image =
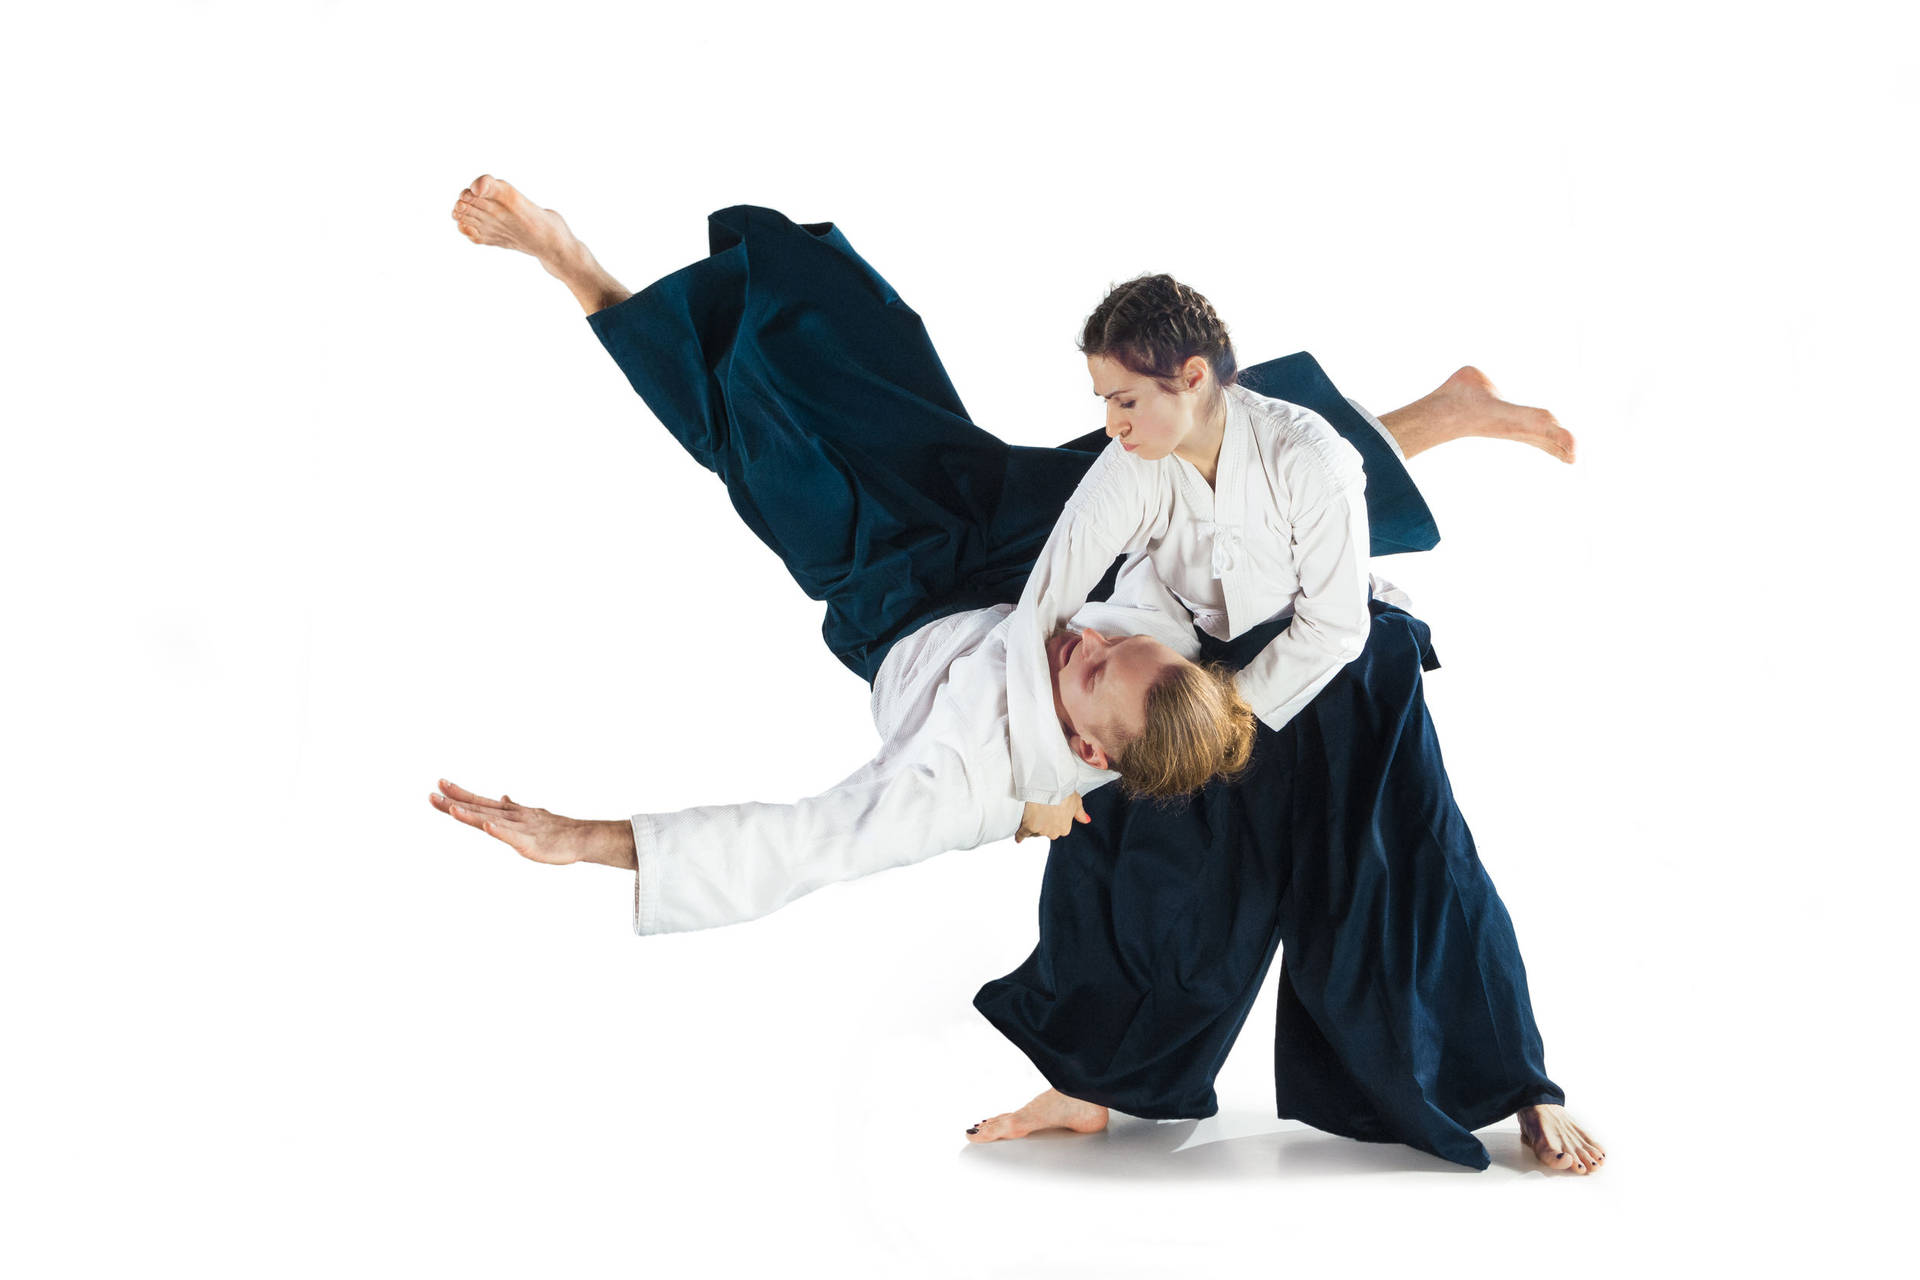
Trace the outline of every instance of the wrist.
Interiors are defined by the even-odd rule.
[[[631,822],[625,819],[615,820],[594,820],[589,823],[591,836],[585,861],[628,870],[637,869],[637,852]]]

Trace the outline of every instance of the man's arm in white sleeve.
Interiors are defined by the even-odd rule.
[[[933,764],[873,763],[822,794],[790,804],[753,803],[692,808],[673,813],[635,815],[632,819],[636,856],[635,932],[644,935],[710,928],[759,918],[820,887],[1014,834],[1020,807],[1004,797],[994,806],[983,806],[970,788],[963,762],[948,753],[932,756]]]
[[[1279,729],[1311,701],[1345,664],[1360,656],[1370,633],[1369,586],[1369,536],[1363,482],[1346,482],[1337,487],[1294,524],[1295,560],[1299,583],[1292,623],[1236,675],[1237,686],[1260,719],[1270,728]]]
[[[1045,638],[1071,620],[1118,556],[1137,547],[1153,523],[1130,460],[1109,450],[1099,457],[1070,500],[1039,555],[1012,616],[1007,634],[1008,716],[1015,799],[1047,805],[1061,804],[1076,788],[1076,763],[1059,724]]]

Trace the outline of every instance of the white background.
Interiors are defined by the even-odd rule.
[[[1915,34],[1890,4],[1266,6],[440,5],[74,5],[7,20],[0,83],[5,119],[5,812],[2,1265],[10,1274],[395,1275],[1022,1275],[1624,1273],[1718,1263],[1766,1273],[1867,1265],[1910,1202],[1912,559]],[[1485,1174],[1272,1120],[1270,989],[1219,1082],[1219,1117],[975,1149],[961,1131],[1044,1084],[968,1003],[1031,949],[1045,846],[1001,844],[823,891],[761,922],[702,934],[635,939],[627,874],[536,866],[427,806],[437,777],[584,818],[811,793],[858,765],[873,745],[863,688],[818,643],[819,615],[633,396],[563,288],[524,257],[467,243],[448,216],[462,185],[489,171],[555,208],[632,289],[705,253],[705,213],[741,201],[838,224],[924,317],[975,420],[1018,443],[1053,444],[1100,424],[1073,337],[1111,281],[1165,269],[1203,289],[1232,324],[1244,363],[1308,348],[1348,393],[1384,412],[1474,362],[1514,401],[1551,407],[1580,440],[1579,464],[1476,440],[1415,461],[1446,541],[1381,569],[1411,592],[1446,664],[1428,683],[1455,787],[1519,929],[1551,1071],[1612,1158],[1597,1178],[1543,1176],[1501,1125]]]

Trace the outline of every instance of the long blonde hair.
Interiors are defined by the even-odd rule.
[[[1146,726],[1141,735],[1123,745],[1114,766],[1128,795],[1167,799],[1188,795],[1217,777],[1231,780],[1249,764],[1257,731],[1256,715],[1239,693],[1230,670],[1220,663],[1200,664],[1174,663],[1149,691],[1146,702]]]

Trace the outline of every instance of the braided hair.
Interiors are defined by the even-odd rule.
[[[1176,394],[1183,389],[1178,382],[1180,367],[1195,355],[1205,358],[1211,367],[1220,388],[1236,384],[1238,368],[1227,328],[1205,296],[1162,273],[1138,277],[1113,287],[1087,320],[1078,346],[1083,355],[1108,357],[1134,373],[1153,377],[1163,390]]]

